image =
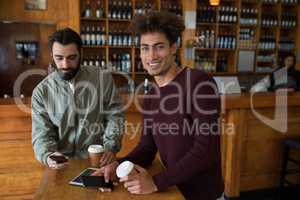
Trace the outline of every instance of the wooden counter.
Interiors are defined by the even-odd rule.
[[[273,188],[277,186],[281,159],[281,142],[283,138],[290,137],[300,137],[300,93],[288,93],[288,121],[287,119],[288,128],[286,133],[281,133],[266,125],[254,115],[251,109],[251,102],[254,106],[253,107],[257,112],[270,118],[274,116],[275,97],[274,93],[261,93],[255,94],[251,101],[251,96],[250,94],[222,96],[222,156],[223,174],[225,185],[226,194],[230,197],[238,197],[241,191],[246,191],[265,188]],[[13,99],[0,99],[0,182],[0,199],[13,198],[31,198],[38,187],[43,173],[43,169],[39,163],[35,160],[31,144],[31,117],[30,113],[24,113],[15,105]],[[139,140],[139,134],[140,127],[128,127],[122,143],[123,147],[118,156],[126,155],[136,144]],[[141,123],[141,116],[135,106],[130,105],[126,113],[126,120],[135,124]],[[30,98],[25,99],[25,103],[30,109]],[[123,97],[125,101],[129,97]],[[296,179],[300,180],[299,175]]]
[[[88,160],[70,160],[69,166],[61,170],[55,170],[45,169],[42,180],[40,185],[37,191],[34,196],[34,200],[38,200],[59,199],[66,200],[70,199],[75,200],[104,200],[102,199],[109,200],[163,200],[167,199],[170,200],[184,200],[184,198],[176,187],[172,187],[165,191],[146,195],[140,195],[130,194],[124,187],[122,183],[118,184],[114,189],[113,192],[107,192],[103,193],[95,188],[87,188],[69,185],[69,181],[78,175],[82,171],[88,167]],[[159,160],[155,160],[152,165],[149,169],[149,174],[155,174],[159,172],[163,169],[161,164]]]
[[[230,197],[238,197],[241,191],[247,191],[259,189],[276,188],[278,184],[281,159],[282,145],[281,140],[288,137],[300,137],[300,92],[288,93],[287,100],[287,131],[282,132],[274,130],[273,128],[265,124],[262,120],[258,119],[254,112],[272,119],[274,118],[276,102],[276,97],[274,93],[259,93],[254,95],[251,100],[251,94],[234,95],[222,97],[223,116],[222,117],[222,156],[223,174],[226,194]],[[274,123],[279,124],[284,122],[284,117],[283,112],[277,116],[278,120]],[[295,176],[291,178],[296,179],[300,184],[300,176]],[[299,153],[297,156],[300,158]]]

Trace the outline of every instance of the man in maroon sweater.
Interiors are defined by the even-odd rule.
[[[96,174],[104,173],[106,180],[115,178],[115,171],[119,163],[125,160],[129,160],[135,164],[135,168],[139,173],[134,175],[130,175],[120,179],[129,192],[135,194],[148,194],[166,189],[171,186],[176,185],[187,200],[212,200],[221,199],[224,190],[221,171],[219,114],[220,110],[220,101],[215,83],[207,74],[202,71],[179,67],[175,62],[176,42],[185,28],[181,18],[171,13],[151,12],[145,15],[136,16],[132,23],[136,34],[140,35],[141,42],[140,47],[140,54],[143,66],[150,75],[154,77],[156,83],[152,85],[149,94],[144,96],[143,109],[143,128],[140,142],[131,153],[115,162],[100,169]],[[151,164],[158,150],[165,169],[152,177],[145,168]],[[103,192],[108,190],[101,188]]]

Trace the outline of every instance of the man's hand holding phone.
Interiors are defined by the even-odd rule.
[[[65,167],[69,164],[68,159],[68,157],[67,157],[62,154],[58,152],[53,152],[55,153],[50,154],[47,159],[47,164],[49,168],[57,170],[55,169],[61,169]]]

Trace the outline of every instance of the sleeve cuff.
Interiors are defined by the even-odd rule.
[[[156,186],[158,190],[159,191],[163,191],[165,190],[170,186],[168,178],[162,173],[158,173],[160,174],[155,175],[151,178],[153,178],[153,181]]]
[[[52,154],[54,152],[48,152],[43,155],[41,160],[42,164],[45,164],[43,165],[48,166],[47,160],[48,156]]]

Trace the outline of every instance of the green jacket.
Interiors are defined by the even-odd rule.
[[[45,165],[47,158],[52,152],[59,151],[65,155],[77,158],[87,158],[87,150],[89,145],[94,144],[102,144],[106,150],[110,150],[117,153],[121,147],[121,143],[124,126],[124,115],[121,100],[117,93],[111,74],[103,71],[95,67],[81,67],[76,76],[72,82],[74,88],[73,92],[70,86],[70,82],[61,79],[56,71],[50,74],[35,87],[32,96],[32,144],[37,159]]]

